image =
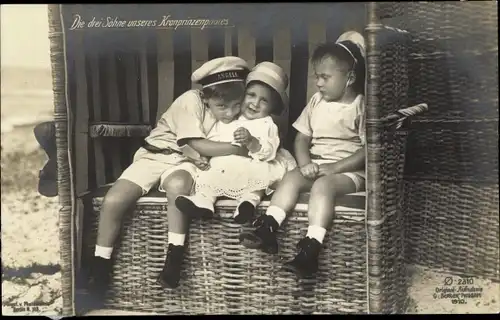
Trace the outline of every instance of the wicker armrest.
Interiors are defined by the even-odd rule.
[[[425,103],[421,103],[414,106],[398,110],[396,112],[392,113],[381,119],[383,124],[389,127],[393,126],[397,129],[401,128],[405,120],[412,117],[422,113],[428,110],[428,105]]]
[[[148,124],[132,124],[124,123],[102,122],[97,122],[89,125],[89,134],[91,138],[106,137],[147,137],[152,130],[152,126]]]

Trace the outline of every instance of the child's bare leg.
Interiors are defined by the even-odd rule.
[[[312,186],[313,181],[306,178],[300,173],[299,168],[287,173],[279,184],[271,200],[271,203],[265,214],[257,218],[254,222],[256,229],[250,232],[245,232],[240,235],[240,241],[246,248],[260,249],[268,253],[277,253],[278,247],[276,237],[276,231],[285,219],[287,214],[294,208],[301,192],[308,190]]]
[[[250,192],[246,194],[242,195],[240,199],[238,199],[238,204],[234,213],[233,217],[235,221],[240,224],[244,224],[251,220],[254,215],[256,208],[261,201],[265,194],[265,190],[257,190],[259,191]]]
[[[100,213],[97,238],[93,261],[90,267],[89,288],[97,302],[101,304],[102,296],[106,291],[111,278],[112,266],[111,258],[114,244],[119,235],[124,215],[132,208],[143,193],[143,188],[135,183],[125,179],[118,179],[105,196]]]
[[[162,184],[162,188],[166,192],[168,203],[167,207],[168,227],[168,248],[167,255],[164,266],[159,278],[160,284],[164,287],[174,288],[179,285],[181,266],[185,250],[185,240],[189,225],[189,221],[187,216],[183,215],[181,211],[175,206],[175,199],[181,195],[189,195],[191,191],[194,182],[190,173],[184,170],[177,170],[167,176]]]
[[[296,169],[287,173],[279,184],[273,196],[272,197],[270,205],[265,214],[272,216],[280,226],[286,217],[286,214],[293,210],[298,200],[300,193],[310,190],[315,180],[305,178],[301,173],[299,169]]]
[[[321,177],[316,180],[311,189],[308,212],[309,221],[309,225],[306,237],[299,242],[300,253],[292,260],[288,262],[284,265],[284,269],[295,273],[300,277],[308,277],[313,275],[318,269],[318,257],[326,232],[331,225],[334,218],[335,211],[334,209],[337,197],[350,193],[356,192],[356,185],[348,176],[341,174],[335,174]]]
[[[148,192],[152,187],[158,183],[158,179],[165,170],[165,165],[159,162],[146,159],[139,159],[131,164],[122,174],[109,190],[104,198],[100,214],[95,256],[110,260],[114,245],[119,235],[124,215],[135,206],[138,199],[144,194]]]
[[[168,202],[167,211],[169,233],[171,232],[181,234],[186,234],[188,230],[189,224],[187,217],[183,215],[175,205],[175,199],[181,195],[190,195],[194,181],[190,173],[184,170],[176,170],[166,178],[162,186],[165,191]]]
[[[321,243],[323,242],[324,235],[331,225],[334,218],[335,210],[334,210],[337,197],[356,192],[356,185],[347,175],[340,174],[321,177],[315,182],[311,190],[308,212],[309,224],[309,230],[312,228],[319,228],[320,233],[310,232],[308,231],[308,237],[314,238]]]
[[[98,228],[96,254],[98,256],[109,259],[111,255],[112,248],[119,234],[124,216],[136,203],[138,199],[142,196],[143,192],[142,188],[138,185],[130,181],[123,179],[119,179],[109,190],[105,196],[101,208]],[[103,252],[107,247],[109,254]]]

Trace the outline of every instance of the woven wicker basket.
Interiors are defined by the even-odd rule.
[[[187,242],[189,250],[185,260],[181,286],[175,290],[163,291],[155,281],[164,263],[167,243],[166,205],[144,200],[125,223],[122,241],[116,256],[113,282],[107,306],[114,309],[125,309],[127,305],[141,311],[167,312],[174,306],[183,311],[211,314],[281,314],[318,312],[323,313],[363,313],[367,311],[366,236],[364,210],[354,210],[340,211],[334,223],[337,231],[331,233],[325,242],[327,246],[321,257],[320,276],[315,280],[298,281],[288,274],[279,272],[283,259],[290,259],[296,252],[295,244],[305,235],[307,227],[307,216],[303,210],[296,210],[279,233],[280,253],[274,256],[242,248],[238,239],[239,233],[248,226],[242,227],[232,222],[233,202],[217,204],[217,219],[192,222]],[[97,220],[94,215],[88,221],[90,231],[87,252],[92,254]],[[102,198],[97,197],[93,199],[94,213],[98,214]],[[266,206],[260,206],[260,214]]]
[[[366,211],[338,210],[333,231],[328,233],[321,259],[319,279],[299,282],[279,272],[280,259],[292,257],[298,239],[304,235],[307,227],[305,203],[300,204],[280,233],[281,252],[276,258],[243,249],[236,239],[242,228],[231,223],[230,216],[235,203],[221,202],[217,207],[217,220],[192,222],[182,286],[176,291],[163,291],[152,281],[161,269],[165,253],[167,232],[166,203],[143,198],[126,222],[116,254],[112,287],[106,303],[109,307],[125,310],[171,314],[352,313],[403,313],[407,299],[406,262],[425,264],[498,277],[498,212],[498,179],[485,185],[472,183],[474,167],[454,154],[452,169],[442,171],[443,152],[434,156],[418,143],[442,131],[438,124],[446,120],[476,121],[482,129],[469,129],[483,139],[495,136],[494,123],[498,124],[498,86],[485,86],[478,78],[474,85],[489,104],[478,103],[473,89],[466,91],[471,99],[462,99],[457,95],[464,90],[462,73],[454,71],[445,79],[438,71],[444,60],[437,43],[446,43],[445,48],[471,58],[459,45],[461,37],[448,37],[457,30],[442,28],[446,24],[458,26],[457,21],[473,21],[472,27],[464,37],[490,62],[498,54],[472,38],[492,29],[493,7],[474,4],[436,4],[431,11],[426,6],[431,4],[371,3],[366,5],[366,18],[362,22],[367,42],[367,90],[366,94],[367,168]],[[61,209],[59,223],[62,277],[63,315],[74,315],[78,307],[75,282],[95,244],[97,218],[102,199],[97,193],[101,185],[114,182],[157,116],[173,97],[189,87],[189,71],[210,55],[234,53],[248,60],[269,59],[286,66],[290,75],[291,119],[297,116],[311,92],[306,55],[314,43],[337,36],[343,31],[330,23],[328,28],[337,28],[330,34],[317,22],[326,9],[317,9],[310,26],[309,39],[302,28],[305,24],[262,34],[263,40],[256,41],[244,26],[239,27],[237,45],[228,34],[222,34],[223,50],[208,48],[207,40],[194,31],[191,35],[192,57],[186,57],[191,45],[181,39],[187,32],[163,33],[160,38],[150,32],[113,33],[113,37],[98,35],[92,40],[82,40],[83,31],[68,33],[70,19],[63,20],[84,7],[49,5],[49,15],[57,145],[58,183]],[[387,125],[386,115],[421,102],[429,103],[429,118],[417,118],[398,129]],[[120,54],[116,59],[109,57],[109,51],[124,36],[145,42],[135,57]],[[471,179],[450,185],[418,179],[447,175],[464,178],[458,172],[465,168]],[[106,60],[81,54],[76,48],[98,39]],[[477,243],[481,249],[463,263],[447,249],[460,238],[456,254],[470,253]],[[478,104],[482,111],[458,112],[448,105]],[[498,173],[497,158],[481,154],[479,162],[488,164],[491,171]],[[444,201],[451,192],[468,203]],[[130,12],[130,7],[101,7],[107,10]],[[463,220],[472,232],[453,232],[461,227]],[[485,206],[475,205],[471,200],[478,195]],[[421,126],[426,121],[437,125],[431,130]],[[468,133],[459,141],[475,142]],[[489,80],[497,70],[486,70]],[[497,255],[485,252],[493,246]],[[447,226],[441,222],[445,220],[455,221]],[[455,140],[456,129],[448,133]],[[450,146],[441,151],[458,150]],[[129,44],[124,50],[136,50]],[[103,131],[104,127],[121,129]],[[428,166],[414,167],[419,162]]]

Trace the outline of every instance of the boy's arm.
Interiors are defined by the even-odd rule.
[[[219,142],[213,141],[206,139],[194,139],[186,139],[182,142],[186,143],[194,149],[203,156],[210,157],[233,155],[248,156],[248,150],[244,147],[235,146],[230,143],[224,142]]]
[[[346,172],[362,171],[365,170],[365,147],[358,149],[354,154],[345,158],[334,163],[328,164],[320,165],[320,175],[332,174],[336,174]]]
[[[201,155],[207,157],[222,156],[234,154],[246,156],[248,152],[245,148],[237,147],[227,143],[211,141],[207,139],[203,127],[203,123],[205,108],[199,96],[191,92],[187,92],[177,99],[170,108],[170,114],[172,118],[172,123],[176,136],[177,144],[181,149],[183,145],[187,144]]]
[[[311,120],[313,109],[321,99],[321,94],[318,92],[312,96],[310,100],[297,119],[293,124],[293,127],[297,130],[297,134],[294,143],[294,147],[295,157],[299,168],[311,163],[310,152],[310,148],[313,134],[313,130],[311,126]]]
[[[309,153],[310,146],[312,139],[312,137],[306,135],[300,132],[297,132],[297,133],[294,144],[295,157],[297,162],[298,166],[301,167],[310,163],[311,163],[310,152]]]

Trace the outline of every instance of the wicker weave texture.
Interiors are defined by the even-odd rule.
[[[490,185],[498,185],[498,121],[460,122],[436,123],[436,122],[413,124],[413,129],[408,139],[408,143],[411,147],[405,169],[405,175],[412,180],[431,180],[465,182],[484,182]],[[442,195],[446,196],[446,190],[443,189]]]
[[[465,2],[419,2],[405,3],[406,25],[408,29],[419,35],[419,39],[444,39],[466,37],[480,51],[486,47],[494,46],[498,40],[495,34],[487,34],[487,32],[494,31],[497,27],[497,3],[494,1],[469,1]]]
[[[499,183],[490,177],[498,177],[498,151],[496,147],[498,139],[498,31],[497,3],[492,1],[485,2],[453,2],[409,4],[407,8],[407,26],[412,38],[410,49],[409,69],[411,82],[410,98],[412,102],[426,101],[430,107],[428,112],[412,125],[416,132],[409,142],[409,158],[418,161],[408,166],[411,178],[432,178],[441,180],[488,181]]]
[[[73,223],[73,200],[71,175],[72,174],[68,156],[68,151],[71,146],[68,137],[68,117],[65,88],[66,90],[65,59],[64,34],[61,26],[60,13],[60,6],[56,4],[54,5],[48,5],[48,16],[50,47],[50,52],[52,75],[52,81],[54,100],[54,117],[56,132],[57,162],[58,168],[58,181],[59,203],[61,207],[59,211],[59,234],[60,250],[61,272],[61,285],[63,301],[62,310],[62,315],[67,316],[73,315],[74,311],[73,290],[74,268],[73,233],[72,229]]]
[[[369,271],[370,289],[370,309],[380,313],[390,313],[396,310],[404,310],[407,299],[406,292],[407,288],[406,277],[406,270],[404,262],[405,249],[405,218],[402,208],[403,186],[402,182],[406,139],[406,132],[392,132],[388,131],[383,134],[381,139],[384,152],[380,165],[381,170],[379,203],[382,214],[377,218],[368,220]]]
[[[367,222],[370,311],[378,313],[390,313],[396,310],[403,310],[407,300],[406,289],[406,271],[404,263],[405,242],[404,237],[404,216],[401,206],[403,193],[402,182],[405,157],[406,130],[395,131],[395,128],[386,126],[381,119],[400,109],[409,107],[408,92],[409,88],[408,49],[409,37],[407,33],[378,23],[377,17],[372,16],[374,12],[380,13],[380,3],[370,4],[372,13],[367,29],[367,56],[368,78],[367,95],[367,171],[368,205]],[[394,10],[400,7],[390,7]]]
[[[409,151],[407,155],[405,209],[407,216],[407,239],[410,250],[406,255],[409,262],[443,268],[459,273],[499,278],[498,245],[499,241],[498,198],[498,13],[496,1],[475,2],[420,4],[413,3],[407,8],[408,27],[412,32],[411,56],[409,63],[411,78],[410,100],[427,101],[431,107],[429,113],[413,123],[408,145]]]
[[[408,67],[410,82],[409,99],[411,104],[423,102],[428,103],[429,111],[411,122],[406,155],[405,189],[406,239],[408,249],[406,255],[408,262],[434,267],[442,267],[458,273],[488,276],[498,279],[499,262],[498,258],[499,228],[498,215],[498,10],[496,1],[469,2],[381,3],[377,5],[377,13],[383,22],[408,31],[410,37]]]
[[[189,313],[224,314],[287,314],[318,313],[367,313],[366,244],[366,233],[363,213],[343,215],[340,211],[334,222],[334,230],[328,234],[320,259],[320,271],[317,280],[300,280],[279,270],[283,261],[291,258],[297,253],[296,244],[307,232],[307,218],[305,213],[294,212],[279,234],[280,253],[275,256],[247,249],[240,245],[238,239],[242,227],[231,222],[233,207],[218,208],[219,216],[213,220],[193,221],[188,238],[188,253],[185,259],[182,284],[175,290],[163,290],[154,281],[163,267],[167,246],[167,228],[166,207],[162,205],[139,204],[133,215],[126,220],[120,245],[117,250],[111,290],[107,305],[112,308],[137,310],[142,311],[169,312],[173,309]],[[92,254],[94,247],[100,201],[94,199],[94,215],[87,221],[88,231],[85,243],[87,254]]]
[[[432,106],[429,113],[425,115],[426,118],[439,120],[446,119],[466,121],[475,120],[498,119],[498,50],[468,52],[436,47],[430,47],[429,43],[425,43],[424,51],[419,48],[414,48],[409,66],[412,79],[412,88],[410,95],[413,101],[426,101]],[[447,43],[444,39],[440,44],[444,45]],[[413,44],[417,46],[422,44]]]
[[[406,183],[405,205],[407,217],[407,239],[408,247],[407,258],[410,263],[423,264],[430,267],[447,269],[454,272],[472,276],[484,276],[494,279],[500,280],[499,251],[498,241],[499,237],[499,194],[498,185],[492,186],[469,183],[434,182],[424,181],[418,182],[414,181]]]

